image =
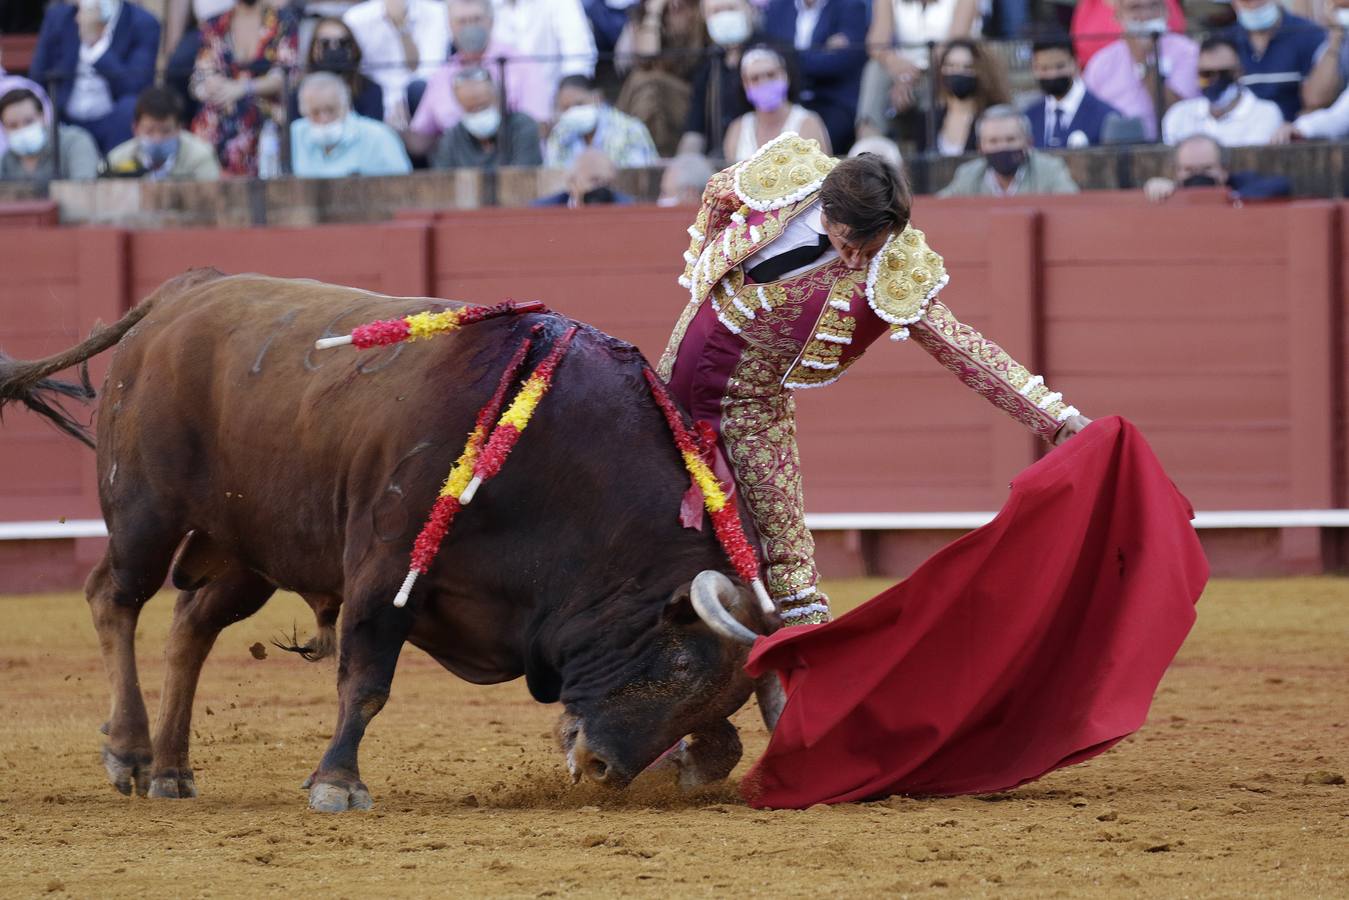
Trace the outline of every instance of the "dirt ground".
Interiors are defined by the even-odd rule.
[[[106,783],[97,752],[109,697],[85,603],[76,595],[0,599],[0,896],[205,897],[301,892],[324,897],[641,895],[890,896],[1349,896],[1349,786],[1323,783],[1349,771],[1349,579],[1214,582],[1201,602],[1199,624],[1163,684],[1145,730],[1100,758],[1010,793],[978,798],[906,800],[764,813],[745,807],[729,784],[684,798],[649,780],[620,795],[569,785],[550,732],[558,710],[533,703],[521,682],[483,689],[460,682],[413,649],[404,656],[391,699],[362,746],[363,776],[376,798],[375,812],[328,816],[308,812],[300,784],[323,751],[335,713],[333,662],[310,664],[274,650],[258,661],[248,648],[310,621],[299,599],[280,595],[261,614],[224,632],[204,673],[196,707],[193,753],[199,800],[149,800],[121,797]],[[153,716],[171,600],[161,595],[146,608],[139,637],[142,679]],[[766,743],[753,706],[737,715],[749,762]],[[879,582],[829,585],[844,607],[876,592]]]

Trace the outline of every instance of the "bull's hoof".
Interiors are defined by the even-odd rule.
[[[189,770],[167,770],[151,778],[148,794],[149,798],[170,799],[188,799],[197,797],[193,773]]]
[[[343,812],[352,810],[363,811],[372,809],[373,801],[367,788],[360,782],[352,782],[351,786],[320,782],[312,785],[309,794],[309,807],[315,811],[327,813]]]
[[[121,754],[115,752],[105,744],[101,752],[103,762],[109,779],[114,788],[124,795],[130,796],[133,788],[139,796],[146,796],[150,785],[151,754],[147,752],[139,752],[133,751]]]

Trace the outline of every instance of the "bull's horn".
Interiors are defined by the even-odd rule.
[[[702,621],[718,634],[736,642],[748,645],[752,644],[758,636],[734,617],[728,608],[728,604],[734,605],[740,602],[737,590],[730,580],[722,573],[712,570],[705,570],[696,576],[691,585],[691,604]]]

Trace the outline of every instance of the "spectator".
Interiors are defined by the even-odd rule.
[[[795,66],[800,76],[800,103],[821,118],[827,127],[831,145],[841,151],[852,144],[863,70],[867,60],[866,41],[868,26],[868,9],[864,0],[770,0],[763,17],[765,35],[776,45],[795,48]]]
[[[615,65],[619,73],[628,73],[615,107],[644,122],[661,156],[673,156],[689,115],[693,79],[701,63],[705,40],[705,30],[698,0],[643,0],[631,9],[632,15],[617,43]]]
[[[722,149],[725,132],[732,121],[748,111],[748,104],[740,84],[739,65],[743,49],[763,42],[762,35],[756,34],[749,4],[744,0],[702,0],[702,11],[707,32],[717,50],[704,56],[694,75],[690,105],[684,133],[679,142],[678,151],[715,154]]]
[[[904,168],[902,155],[899,146],[893,141],[878,134],[861,138],[854,143],[848,154],[849,157],[855,157],[865,153],[871,153],[876,154],[902,172]]]
[[[192,121],[201,107],[192,96],[190,86],[195,64],[203,43],[201,25],[211,19],[227,12],[234,6],[233,0],[168,0],[163,38],[165,46],[173,48],[165,64],[164,81],[176,90],[185,101],[185,121]]]
[[[1018,196],[1028,194],[1078,193],[1078,189],[1062,160],[1032,149],[1030,124],[1026,117],[1009,104],[990,107],[979,120],[977,125],[979,150],[982,158],[963,163],[957,170],[950,184],[940,192],[938,196]]]
[[[629,205],[634,202],[632,197],[614,190],[612,186],[617,174],[617,169],[612,161],[599,149],[591,147],[582,151],[573,161],[567,176],[567,187],[560,192],[540,198],[534,202],[534,206],[565,206],[572,208],[588,205],[601,205],[606,204]]]
[[[631,9],[639,4],[639,0],[584,0],[584,11],[591,28],[593,38],[599,53],[607,56],[614,52],[622,32],[630,19]]]
[[[1144,137],[1155,141],[1158,135],[1158,121],[1164,110],[1156,110],[1153,98],[1158,92],[1157,78],[1163,79],[1162,91],[1164,107],[1198,94],[1197,73],[1198,44],[1186,36],[1167,32],[1166,8],[1162,0],[1118,0],[1117,12],[1125,35],[1096,53],[1084,69],[1083,78],[1086,88],[1125,117],[1139,119]]]
[[[1305,108],[1314,110],[1330,106],[1341,93],[1349,79],[1349,41],[1344,41],[1346,30],[1349,26],[1349,0],[1322,0],[1322,22],[1327,28],[1327,37],[1324,53],[1336,60],[1335,66],[1316,64],[1303,85],[1302,92]]]
[[[1122,33],[1117,0],[1070,0],[1072,7],[1069,27],[1079,64],[1084,70],[1095,54],[1118,38]],[[1180,0],[1165,0],[1167,29],[1176,33],[1185,33],[1187,26],[1186,18]]]
[[[364,73],[382,88],[384,106],[383,120],[395,128],[404,129],[413,115],[427,79],[446,58],[450,40],[445,5],[439,0],[364,0],[346,11],[342,17],[361,49]]]
[[[864,70],[858,107],[858,134],[873,134],[883,131],[889,109],[902,116],[914,109],[920,97],[921,77],[926,74],[930,63],[928,44],[942,45],[951,40],[978,38],[983,30],[978,0],[872,0],[872,16],[866,40],[871,59]]]
[[[1244,82],[1258,98],[1277,102],[1285,120],[1292,121],[1304,106],[1304,79],[1313,87],[1329,73],[1333,75],[1339,64],[1335,53],[1321,51],[1326,42],[1326,31],[1311,21],[1283,10],[1277,0],[1231,0],[1238,21],[1229,34],[1237,50],[1244,74]]]
[[[1080,77],[1071,41],[1065,38],[1037,41],[1032,48],[1031,71],[1044,95],[1042,100],[1031,104],[1024,110],[1032,125],[1035,147],[1040,148],[1053,148],[1093,146],[1102,143],[1102,135],[1108,121],[1119,116],[1119,112],[1087,90]]]
[[[960,156],[977,150],[977,120],[988,108],[1011,102],[1002,65],[991,53],[987,44],[959,39],[949,43],[942,52],[939,63],[940,80],[937,94],[938,104],[933,113],[937,152],[943,156]],[[927,149],[927,128],[924,124],[912,135],[920,152]]]
[[[612,162],[623,169],[655,165],[659,158],[649,133],[641,122],[608,106],[589,78],[582,75],[570,75],[563,78],[558,88],[556,100],[557,120],[547,139],[544,156],[547,165],[555,167],[569,165],[585,148],[594,147],[601,149]]]
[[[238,0],[231,10],[206,22],[201,26],[202,44],[192,79],[191,92],[203,105],[192,123],[191,132],[214,146],[223,171],[227,175],[256,176],[258,172],[258,141],[265,120],[273,115],[274,107],[283,101],[284,70],[294,68],[298,61],[296,8],[290,7],[277,8],[254,0]]]
[[[306,74],[321,71],[334,73],[346,82],[351,96],[354,111],[364,117],[382,119],[384,112],[382,87],[362,73],[362,51],[352,32],[340,17],[330,16],[319,20],[315,26],[308,48]],[[288,119],[293,120],[299,118],[298,89],[292,89],[288,101]]]
[[[131,137],[132,115],[138,93],[153,82],[161,28],[156,18],[133,3],[122,0],[79,0],[78,5],[55,3],[48,5],[29,72],[35,80],[49,85],[61,121],[79,126],[93,136],[102,153]]]
[[[1291,196],[1291,184],[1282,176],[1267,176],[1252,172],[1228,172],[1226,152],[1212,137],[1205,135],[1194,135],[1181,141],[1173,152],[1173,178],[1157,177],[1148,180],[1144,187],[1145,196],[1152,202],[1162,202],[1172,197],[1177,189],[1213,187],[1225,187],[1234,200],[1269,199]]]
[[[675,157],[669,161],[662,175],[657,205],[662,207],[683,206],[699,206],[702,195],[714,172],[712,165],[704,156],[697,154],[683,154]]]
[[[1302,113],[1294,122],[1282,124],[1271,139],[1271,143],[1284,144],[1297,140],[1314,139],[1338,140],[1349,136],[1349,90],[1345,90],[1330,107]]]
[[[338,178],[356,175],[396,175],[412,171],[410,161],[399,137],[391,127],[378,120],[351,113],[351,98],[345,81],[332,73],[318,72],[306,76],[299,87],[299,99],[302,118],[290,124],[292,166],[295,176],[313,178]]]
[[[50,101],[44,89],[34,81],[21,76],[7,74],[1,62],[0,65],[0,97],[13,90],[24,89],[31,92],[39,99],[43,112],[44,120],[49,126],[52,120],[52,110]],[[0,128],[0,156],[4,153],[7,147],[4,129]]]
[[[495,66],[499,60],[506,59],[505,88],[507,103],[512,110],[524,113],[537,123],[551,119],[556,84],[547,80],[545,71],[537,66],[517,63],[518,51],[500,38],[494,25],[494,13],[491,0],[448,0],[448,23],[454,39],[452,56],[428,80],[426,90],[405,138],[411,152],[418,154],[427,152],[439,136],[452,130],[462,115],[454,86],[456,75],[467,69]]]
[[[785,61],[776,51],[758,46],[743,54],[741,64],[743,89],[753,110],[731,122],[724,140],[724,155],[726,160],[736,162],[748,159],[759,147],[786,132],[793,132],[818,141],[826,153],[832,153],[829,136],[820,117],[794,101],[794,90]]]
[[[453,87],[457,105],[462,111],[457,124],[442,135],[430,160],[433,168],[494,168],[502,166],[538,166],[542,163],[539,128],[533,119],[521,112],[508,112],[503,119],[499,92],[488,69],[461,69],[456,75]]]
[[[0,181],[26,181],[44,183],[54,180],[82,180],[96,178],[99,155],[92,137],[78,126],[60,125],[56,128],[59,144],[59,169],[50,145],[50,127],[44,119],[43,108],[39,97],[30,90],[18,87],[0,96],[0,125],[5,133],[7,148],[0,160]]]
[[[1198,65],[1198,81],[1202,96],[1178,102],[1169,110],[1163,120],[1163,141],[1171,146],[1195,134],[1207,134],[1223,146],[1263,145],[1270,142],[1283,124],[1283,117],[1277,103],[1257,98],[1252,91],[1241,84],[1242,71],[1235,46],[1228,38],[1217,37],[1206,40],[1201,48]]]
[[[133,138],[110,151],[107,157],[107,173],[114,176],[141,177],[151,180],[178,180],[209,181],[219,179],[220,171],[214,148],[182,128],[182,104],[177,94],[167,86],[151,86],[141,93],[135,108],[133,124]]]
[[[494,0],[496,15],[496,29],[505,43],[513,47],[521,56],[534,58],[534,62],[517,62],[531,79],[545,86],[550,98],[564,76],[580,74],[592,79],[595,73],[596,49],[593,33],[579,0]]]

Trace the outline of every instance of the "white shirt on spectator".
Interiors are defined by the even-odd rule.
[[[962,35],[951,36],[950,32],[959,0],[932,0],[926,3],[919,0],[893,0],[894,11],[895,37],[900,46],[898,53],[920,69],[926,71],[929,65],[929,50],[926,44],[931,41],[941,45],[952,37],[966,37]],[[982,15],[979,11],[975,16],[969,37],[978,38],[981,34]],[[873,0],[873,2],[886,2],[886,0]]]
[[[804,0],[796,0],[797,16],[796,20],[795,49],[804,50],[811,48],[813,34],[823,9],[828,0],[814,0],[813,5],[807,6]]]
[[[406,0],[405,29],[412,38],[419,57],[415,73],[408,69],[401,35],[387,17],[384,0],[364,0],[349,9],[342,17],[361,49],[363,73],[381,86],[383,93],[385,119],[389,119],[405,106],[407,85],[414,77],[426,79],[446,60],[450,38],[447,7],[441,0]]]
[[[106,116],[113,110],[113,101],[110,88],[106,79],[94,69],[94,65],[106,52],[110,45],[113,33],[120,16],[121,4],[117,3],[112,16],[106,23],[100,37],[91,47],[80,43],[79,57],[71,93],[66,112],[70,119],[78,121],[94,121]]]
[[[493,0],[495,10],[494,35],[515,48],[521,56],[546,57],[537,63],[514,63],[518,65],[538,65],[546,68],[548,80],[555,87],[563,76],[578,74],[593,78],[597,56],[593,32],[579,0]]]
[[[1178,101],[1166,112],[1162,122],[1163,143],[1174,145],[1197,133],[1209,136],[1223,146],[1246,146],[1267,144],[1284,121],[1280,108],[1276,103],[1256,97],[1249,89],[1242,87],[1240,97],[1234,106],[1220,118],[1213,116],[1210,101],[1202,96]]]
[[[821,217],[822,203],[818,200],[802,213],[791,220],[779,237],[769,243],[766,247],[745,260],[743,267],[747,271],[762,263],[790,250],[809,245],[817,245],[821,236],[826,234]],[[784,273],[778,279],[788,278],[832,260],[839,255],[831,244],[817,260]]]
[[[1070,126],[1086,92],[1084,84],[1080,78],[1075,78],[1069,92],[1061,99],[1046,94],[1044,99],[1045,107],[1045,145],[1052,146],[1050,139],[1054,133],[1057,113],[1061,111],[1064,131],[1063,137],[1066,144]]]
[[[1293,123],[1298,132],[1304,137],[1310,139],[1339,139],[1349,135],[1349,89],[1345,89],[1329,107],[1301,114]]]

